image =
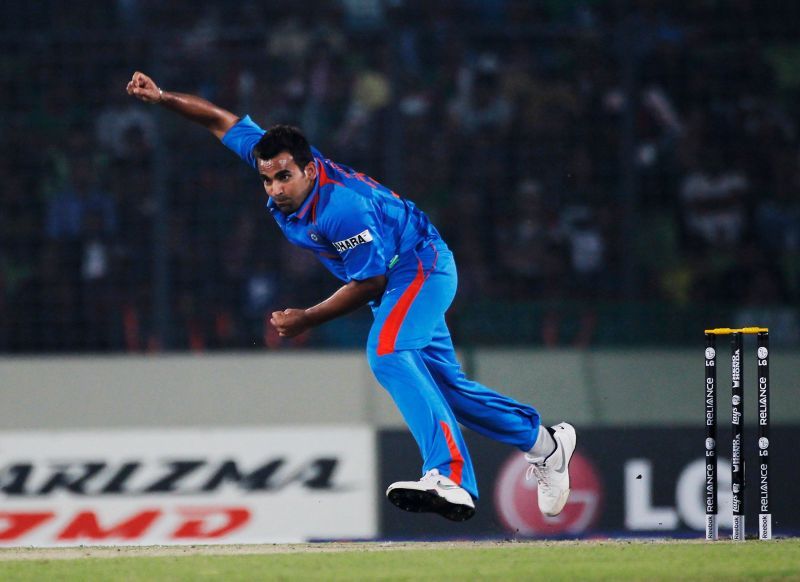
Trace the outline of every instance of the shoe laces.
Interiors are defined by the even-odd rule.
[[[440,474],[438,469],[431,469],[424,474],[420,481],[438,481],[438,478],[442,476]]]
[[[549,479],[550,471],[545,467],[544,463],[531,463],[526,470],[526,480],[529,481],[535,477],[540,489],[543,493],[548,492],[551,486]]]

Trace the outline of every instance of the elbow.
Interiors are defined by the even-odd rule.
[[[365,297],[369,300],[373,300],[379,298],[385,291],[387,284],[387,279],[385,275],[381,275],[360,281],[359,285],[363,287]]]

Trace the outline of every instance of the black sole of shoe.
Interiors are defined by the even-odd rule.
[[[475,508],[464,505],[452,504],[437,494],[432,492],[406,489],[394,489],[387,494],[389,501],[402,510],[417,513],[436,513],[452,521],[461,522],[470,519],[475,513]]]

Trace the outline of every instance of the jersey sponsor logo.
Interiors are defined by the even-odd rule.
[[[333,245],[340,254],[362,244],[368,243],[373,241],[373,237],[368,229],[366,229],[356,235],[340,241],[333,242]]]

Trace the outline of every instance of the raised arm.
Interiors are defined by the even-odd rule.
[[[127,93],[147,103],[159,104],[206,128],[214,134],[220,140],[230,128],[237,123],[240,117],[200,97],[194,95],[164,91],[148,76],[141,72],[136,71],[127,86]]]

